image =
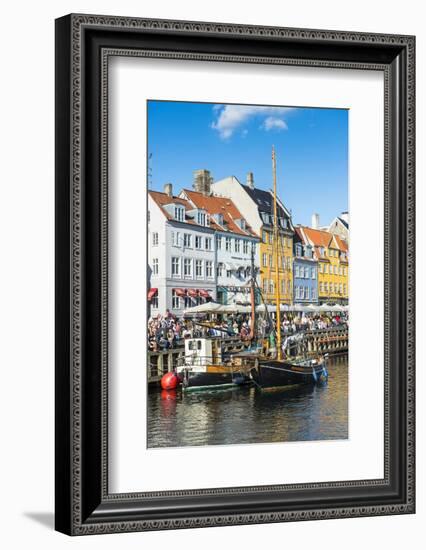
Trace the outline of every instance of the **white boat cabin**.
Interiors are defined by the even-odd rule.
[[[195,371],[204,372],[207,366],[220,364],[222,360],[221,343],[220,339],[204,338],[191,338],[185,340],[185,357],[184,364],[178,367],[177,370],[179,372],[186,368],[190,368]]]

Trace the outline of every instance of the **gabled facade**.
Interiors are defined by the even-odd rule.
[[[216,300],[216,255],[215,230],[210,226],[208,213],[202,208],[197,209],[188,201],[172,194],[170,183],[165,193],[148,191],[148,302],[151,315],[164,314],[168,310],[176,316],[182,316],[183,310],[212,299]]]
[[[295,227],[294,244],[293,275],[293,302],[301,304],[318,304],[318,262],[314,255],[314,249],[306,237],[301,227]]]
[[[328,228],[328,232],[329,232],[338,236],[345,241],[349,243],[349,217],[348,212],[342,212],[341,215],[336,217],[331,223]]]
[[[301,227],[302,232],[306,237],[309,243],[313,246],[314,256],[318,262],[318,293],[319,303],[332,303],[348,304],[348,274],[349,267],[348,248],[347,243],[338,236],[322,230],[313,229],[308,227]]]
[[[278,267],[276,263],[273,242],[273,196],[271,192],[256,188],[251,177],[247,186],[242,184],[233,175],[210,185],[214,195],[230,198],[237,205],[239,210],[255,233],[259,236],[260,242],[258,253],[258,261],[260,268],[258,280],[265,302],[275,304],[276,296],[275,292],[276,270],[278,268],[278,277],[280,288],[281,302],[285,304],[291,304],[293,292],[293,242],[294,230],[290,213],[280,201],[278,201],[279,245]]]
[[[217,294],[217,302],[225,304],[250,304],[251,254],[257,261],[258,253],[258,244],[259,240],[239,210],[231,199],[223,197],[217,197],[205,192],[198,192],[191,190],[183,190],[179,196],[186,200],[196,209],[205,211],[208,217],[210,228],[215,232],[215,255]]]

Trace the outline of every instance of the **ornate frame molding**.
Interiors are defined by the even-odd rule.
[[[84,15],[71,15],[57,21],[57,217],[68,216],[69,225],[57,219],[57,234],[59,247],[68,239],[68,249],[57,253],[58,306],[68,299],[70,315],[58,310],[57,363],[57,428],[69,424],[65,434],[57,433],[57,529],[74,535],[180,528],[410,513],[414,512],[414,247],[415,90],[414,37],[300,29]],[[133,56],[159,58],[310,66],[384,71],[385,82],[385,418],[385,479],[325,483],[146,493],[109,494],[107,469],[108,363],[107,341],[108,301],[108,169],[107,135],[108,121],[108,59],[112,56]],[[398,498],[377,504],[324,506],[313,507],[308,504],[306,510],[284,508],[271,511],[254,510],[249,513],[238,512],[192,515],[175,518],[150,516],[141,511],[133,517],[121,511],[128,506],[135,507],[145,499],[216,496],[306,492],[323,489],[329,491],[392,486],[391,467],[395,459],[391,454],[391,439],[397,435],[391,431],[391,410],[396,373],[391,370],[391,346],[405,365],[397,372],[405,384],[405,431],[398,434],[406,447],[405,464]],[[87,138],[90,86],[87,67],[97,47],[100,89],[100,117],[95,128],[99,133],[99,213],[95,215],[99,228],[99,315],[99,415],[97,419],[100,447],[97,458],[98,467],[84,466],[88,449],[84,428],[87,416],[84,406],[89,391],[85,375],[86,345],[89,340],[84,328],[87,306],[88,248],[87,231],[94,230],[87,215]],[[331,52],[334,45],[342,49],[361,45],[389,52],[390,60],[383,62],[292,56],[200,52],[123,46],[108,43],[89,47],[89,30],[96,39],[96,32],[105,30],[134,37],[139,33],[145,37],[166,35],[170,37],[226,37],[241,43],[245,40],[281,43],[316,45],[322,44]],[[395,306],[391,285],[402,283],[400,298],[406,321],[404,342],[393,343],[390,313]],[[401,95],[406,106],[405,135],[396,136],[392,108]],[[400,216],[400,248],[395,252],[390,226],[395,216]],[[400,262],[405,281],[394,281],[391,271],[396,259]],[[96,483],[88,485],[86,469],[100,474]],[[392,185],[395,177],[399,177],[397,203]],[[58,127],[64,119],[67,106],[69,114],[65,129]],[[401,150],[397,167],[393,166],[396,149]],[[61,404],[65,387],[69,393],[69,401]],[[405,62],[405,74],[401,74],[401,67]],[[67,488],[58,488],[64,482]]]

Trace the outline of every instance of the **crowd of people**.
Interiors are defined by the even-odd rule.
[[[251,320],[249,314],[237,314],[218,316],[214,320],[208,319],[194,321],[190,319],[179,319],[168,310],[165,315],[159,315],[148,320],[148,351],[155,352],[175,348],[181,346],[186,338],[203,337],[239,337],[243,341],[251,338]],[[281,321],[281,332],[284,337],[302,331],[324,329],[348,324],[348,316],[346,312],[332,314],[306,313],[282,314]],[[274,321],[268,317],[264,317],[257,320],[257,336],[267,337],[271,330],[271,325]]]

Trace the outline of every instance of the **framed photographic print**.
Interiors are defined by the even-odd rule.
[[[83,15],[76,14],[56,20],[56,530],[72,535],[414,513],[414,228],[415,38],[407,36]]]

